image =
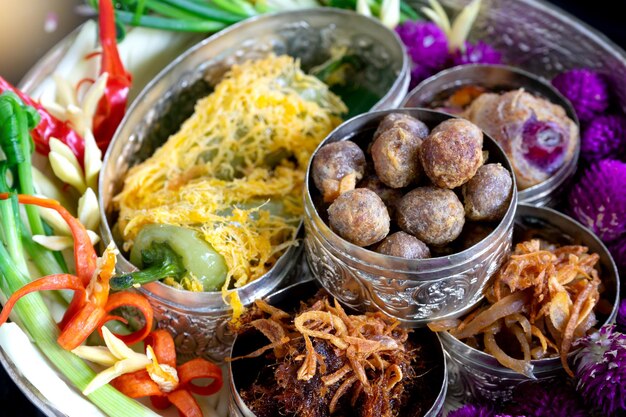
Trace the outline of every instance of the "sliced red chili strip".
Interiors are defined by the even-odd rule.
[[[76,276],[68,274],[55,274],[38,279],[27,284],[12,294],[4,306],[0,314],[0,325],[5,323],[8,318],[11,311],[17,301],[22,297],[33,292],[49,290],[59,290],[64,289],[76,291],[75,297],[85,299],[85,290],[81,280]]]
[[[176,354],[174,341],[171,335],[167,330],[159,329],[152,332],[144,339],[144,343],[152,347],[159,363],[171,366],[172,367],[176,367]]]
[[[169,408],[170,405],[171,407],[171,403],[167,397],[168,396],[154,396],[150,397],[151,402],[154,407],[159,410],[163,410]]]
[[[139,398],[147,396],[164,396],[165,394],[160,391],[159,387],[149,376],[147,370],[142,370],[131,373],[122,375],[109,382],[112,386],[124,394],[132,398]]]
[[[185,388],[196,394],[207,396],[216,393],[221,389],[223,382],[222,371],[220,367],[204,359],[196,358],[178,367],[177,370],[180,382]],[[197,379],[213,379],[208,385],[204,386],[197,385],[192,382]]]
[[[190,392],[186,390],[176,390],[170,393],[169,393],[167,397],[170,402],[178,409],[180,417],[203,417],[202,411],[197,402]]]
[[[137,293],[125,292],[119,292],[109,295],[108,300],[104,308],[106,315],[102,317],[103,321],[101,321],[98,327],[99,328],[108,321],[109,313],[113,310],[123,306],[129,306],[137,308],[143,315],[145,320],[145,325],[140,329],[128,335],[115,335],[127,344],[133,344],[142,340],[151,332],[153,324],[153,311],[151,305],[145,297]]]
[[[84,307],[75,314],[69,321],[57,340],[60,346],[67,350],[72,350],[79,346],[95,329],[99,327],[99,324],[106,315],[106,311],[102,308],[92,303],[87,303]]]

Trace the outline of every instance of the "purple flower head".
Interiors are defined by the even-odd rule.
[[[546,386],[537,383],[524,385],[516,390],[512,404],[508,407],[508,411],[513,415],[517,416],[540,417],[589,417],[589,415],[576,391],[564,381]]]
[[[583,158],[591,162],[611,157],[615,158],[626,152],[626,120],[623,116],[611,115],[599,116],[593,119],[582,133],[582,138],[581,149]]]
[[[618,311],[617,319],[616,321],[618,330],[622,332],[626,330],[626,299],[625,299],[621,301]],[[626,250],[626,245],[624,245],[624,246]]]
[[[614,241],[609,247],[609,249],[613,257],[613,258],[619,269],[621,269],[621,273],[626,274],[626,234],[620,238]]]
[[[412,85],[416,85],[424,79],[438,72],[444,68],[448,59],[448,45],[447,38],[443,30],[433,23],[427,22],[408,21],[396,27],[396,31],[405,45],[408,53],[412,60]]]
[[[559,74],[552,80],[552,84],[571,102],[579,119],[584,122],[589,121],[606,110],[609,103],[609,95],[607,83],[597,72],[586,69],[575,69]]]
[[[475,45],[469,42],[465,42],[465,51],[457,50],[452,56],[452,66],[455,66],[467,64],[502,64],[502,56],[499,52],[489,45],[479,40]]]
[[[573,188],[569,198],[569,203],[575,217],[583,224],[588,227],[604,241],[609,242],[618,238],[626,232],[626,163],[615,160],[606,159],[594,164],[585,171],[579,181]]]
[[[496,414],[491,407],[485,406],[483,405],[467,404],[462,407],[456,410],[450,412],[447,417],[511,417],[513,416],[502,414]]]
[[[582,346],[581,350],[577,353],[575,361],[576,367],[577,389],[588,404],[602,411],[602,415],[608,417],[615,416],[617,412],[626,410],[626,335],[615,331],[615,326],[609,325],[602,327],[599,331],[576,342],[576,346]]]

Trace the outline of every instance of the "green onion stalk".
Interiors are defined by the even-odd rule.
[[[20,214],[16,195],[32,188],[32,177],[28,175],[31,156],[32,142],[29,131],[37,124],[37,118],[33,109],[24,105],[19,98],[11,93],[3,93],[0,97],[0,143],[4,159],[0,163],[0,192],[9,194],[9,199],[0,200],[0,291],[4,297],[8,297],[32,280],[28,273],[26,253],[35,261],[42,274],[61,270],[61,266],[47,266],[38,260],[54,261],[52,253],[34,242]],[[77,388],[82,391],[95,376],[95,372],[82,360],[72,353],[61,348],[56,341],[60,331],[45,303],[41,295],[34,293],[19,300],[15,306],[11,316],[21,325],[41,351],[59,371]],[[154,412],[137,402],[127,397],[109,385],[105,385],[87,396],[91,401],[107,415],[125,417],[158,416]],[[26,210],[29,226],[35,233],[37,224],[44,224],[33,206],[27,206]]]
[[[357,0],[117,0],[116,5],[116,21],[131,26],[139,26],[174,31],[213,33],[223,29],[228,26],[254,16],[288,10],[318,7],[331,7],[354,10],[357,8]],[[420,19],[419,15],[406,1],[400,1],[400,22]],[[371,12],[376,16],[381,16],[384,0],[367,0]],[[98,9],[97,0],[87,0],[91,7]]]

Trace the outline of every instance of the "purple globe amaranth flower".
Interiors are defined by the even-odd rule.
[[[584,122],[588,122],[596,116],[603,113],[607,108],[609,104],[609,96],[608,85],[601,75],[594,71],[587,69],[575,69],[557,75],[552,81],[553,85],[570,101],[574,108],[579,119]]]
[[[624,235],[613,242],[609,245],[609,249],[617,266],[622,270],[621,273],[625,275],[621,275],[626,277],[626,235]]]
[[[581,153],[583,158],[591,162],[611,157],[616,158],[626,151],[626,118],[618,115],[607,115],[594,118],[583,131],[581,138]]]
[[[462,407],[448,413],[447,417],[513,417],[507,414],[496,414],[491,407],[483,405],[467,404]]]
[[[616,160],[606,159],[591,165],[583,174],[578,183],[574,185],[569,197],[570,208],[577,219],[600,237],[603,241],[610,242],[618,238],[626,232],[626,163]]]
[[[626,331],[626,299],[622,300],[619,307],[616,321],[618,330],[622,332]],[[626,244],[624,247],[626,248]]]
[[[445,68],[449,56],[448,51],[448,43],[446,35],[443,30],[433,23],[428,22],[408,21],[396,27],[396,31],[406,47],[408,53],[412,60],[411,84],[416,85],[423,80]]]
[[[602,327],[599,331],[577,341],[575,346],[582,346],[581,350],[576,354],[575,361],[577,384],[577,389],[588,404],[602,411],[602,415],[608,417],[615,416],[618,411],[626,411],[626,335],[615,331],[615,326],[609,325]]]
[[[502,64],[502,54],[496,50],[491,46],[479,40],[475,45],[469,42],[465,42],[465,51],[458,50],[452,54],[451,61],[452,59],[452,66],[455,66],[467,64]]]
[[[517,389],[514,395],[511,405],[507,407],[507,411],[516,416],[541,417],[589,417],[589,414],[573,387],[569,386],[564,380],[559,382],[550,384],[549,387],[538,383],[526,384]]]

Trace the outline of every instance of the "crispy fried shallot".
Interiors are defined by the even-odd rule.
[[[596,323],[594,310],[600,298],[599,291],[601,282],[596,267],[600,255],[588,253],[588,247],[571,245],[558,247],[536,239],[518,243],[509,258],[497,273],[491,286],[486,291],[487,302],[468,314],[466,318],[457,321],[449,320],[429,325],[433,331],[448,331],[451,335],[493,355],[502,365],[533,378],[531,360],[552,357],[560,357],[565,370],[572,375],[567,362],[567,356],[573,342],[587,333]]]
[[[367,417],[418,416],[415,405],[408,406],[409,393],[416,389],[416,381],[429,371],[420,361],[420,348],[408,339],[408,331],[398,326],[399,322],[380,313],[367,313],[363,315],[348,315],[336,301],[332,305],[326,297],[318,295],[308,306],[303,304],[299,312],[293,316],[263,302],[258,302],[244,317],[243,330],[253,328],[261,332],[272,343],[254,353],[274,351],[267,358],[276,362],[266,372],[264,380],[241,392],[242,397],[257,416],[276,415],[307,417],[320,417],[333,415]],[[425,372],[418,378],[417,369]]]

